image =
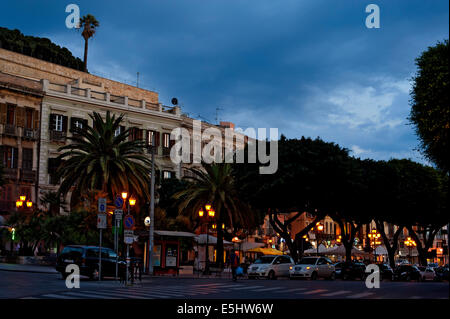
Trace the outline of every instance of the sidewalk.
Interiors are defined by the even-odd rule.
[[[19,264],[14,264],[0,263],[0,271],[24,272],[37,273],[57,274],[58,273],[54,267],[50,266],[25,265]]]

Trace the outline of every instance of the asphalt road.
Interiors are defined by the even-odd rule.
[[[449,299],[449,282],[395,282],[383,281],[378,289],[368,289],[363,281],[292,280],[282,279],[271,281],[262,279],[258,280],[241,279],[236,282],[223,278],[211,279],[173,278],[161,277],[147,278],[131,287],[127,287],[113,280],[108,280],[97,282],[81,279],[80,288],[67,289],[60,275],[52,274],[0,271],[0,298],[79,299],[112,299],[116,298],[149,299],[167,298],[172,299],[312,299],[321,298],[346,299]]]

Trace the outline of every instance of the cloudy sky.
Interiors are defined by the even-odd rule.
[[[341,1],[327,0],[205,0],[77,1],[3,1],[0,13],[0,26],[18,29],[27,35],[47,37],[82,58],[84,45],[80,32],[65,28],[65,6],[71,3],[79,5],[82,15],[92,13],[100,22],[100,28],[89,46],[88,68],[92,73],[136,85],[136,72],[140,73],[139,86],[159,92],[161,102],[170,105],[171,97],[177,97],[184,111],[193,117],[215,122],[217,107],[219,120],[233,121],[238,127],[275,127],[287,137],[316,137],[335,142],[351,150],[354,156],[374,159],[407,158],[425,162],[417,150],[418,142],[412,126],[408,124],[410,79],[416,71],[414,59],[429,46],[448,38],[449,22],[449,5],[447,0],[424,1],[420,0],[345,0]],[[365,27],[366,5],[376,3],[381,9],[381,29],[369,29]]]

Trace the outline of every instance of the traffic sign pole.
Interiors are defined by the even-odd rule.
[[[100,229],[100,243],[99,260],[99,281],[101,281],[102,262],[102,230],[104,229]]]

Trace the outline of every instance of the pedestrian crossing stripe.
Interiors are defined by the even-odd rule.
[[[317,290],[312,290],[304,292],[297,293],[300,294],[306,294],[304,295],[316,294],[328,291],[327,289],[315,289]]]
[[[347,298],[362,298],[367,297],[373,295],[374,295],[374,293],[368,292],[362,292],[364,293],[354,294],[356,295],[347,296]]]
[[[337,296],[345,294],[347,294],[351,293],[351,291],[342,290],[338,291],[324,294],[322,294],[319,296],[330,297]]]

